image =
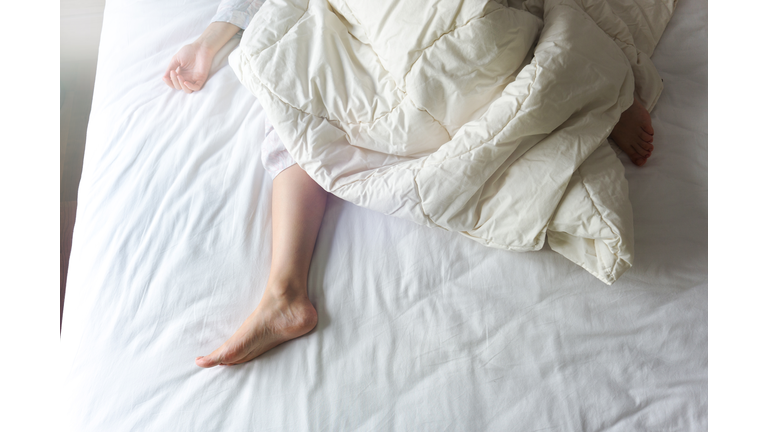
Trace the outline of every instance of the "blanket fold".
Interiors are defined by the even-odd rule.
[[[240,48],[232,53],[229,60],[239,79],[259,98],[283,143],[300,166],[324,189],[357,205],[459,233],[488,246],[515,251],[540,250],[548,237],[550,247],[609,285],[631,266],[633,258],[632,213],[622,166],[606,139],[621,114],[636,97],[651,110],[661,91],[661,81],[649,57],[674,8],[674,1],[584,0],[494,1],[430,0],[422,2],[343,0],[275,0],[264,5],[243,35]]]

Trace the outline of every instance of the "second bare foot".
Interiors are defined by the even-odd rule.
[[[621,118],[609,136],[617,145],[621,150],[627,153],[633,163],[638,166],[643,166],[651,155],[654,148],[652,144],[654,131],[651,122],[650,114],[636,98],[632,106],[622,113]]]
[[[317,313],[305,293],[294,296],[284,295],[273,295],[268,288],[257,307],[241,326],[224,344],[207,356],[198,357],[195,362],[198,366],[207,368],[219,365],[233,365],[247,362],[282,343],[301,336],[309,332],[317,325]],[[307,292],[305,287],[302,292]]]

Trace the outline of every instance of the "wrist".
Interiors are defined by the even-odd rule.
[[[225,22],[212,22],[205,30],[201,36],[194,43],[199,49],[212,56],[216,54],[240,29],[238,26]]]
[[[204,57],[210,57],[210,58],[214,57],[220,48],[216,45],[212,44],[208,41],[198,39],[192,44],[195,48],[196,52]]]

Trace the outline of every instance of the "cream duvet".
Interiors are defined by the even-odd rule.
[[[622,164],[606,140],[612,128],[636,96],[650,111],[661,93],[661,80],[649,58],[675,7],[674,0],[548,0],[502,3],[486,0],[367,1],[363,0],[275,0],[264,5],[244,34],[239,48],[230,55],[230,64],[241,81],[258,97],[279,136],[299,165],[324,189],[357,205],[459,233],[488,246],[515,251],[541,250],[546,237],[551,248],[579,265],[609,285],[633,264],[632,211]]]

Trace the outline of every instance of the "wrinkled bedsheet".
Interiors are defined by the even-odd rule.
[[[631,105],[635,93],[650,111],[661,93],[662,81],[649,57],[673,12],[675,1],[533,0],[511,8],[491,0],[462,1],[279,0],[265,4],[244,34],[240,46],[229,59],[240,80],[258,97],[282,141],[299,165],[326,190],[357,205],[462,234],[485,245],[515,251],[540,250],[547,236],[551,247],[610,285],[631,266],[633,258],[632,213],[622,166],[605,140],[622,112]]]
[[[271,181],[259,162],[265,111],[225,63],[236,39],[216,61],[215,70],[203,91],[189,95],[169,89],[160,79],[171,55],[199,36],[217,9],[217,0],[107,1],[73,240],[58,362],[62,379],[62,429],[76,431],[469,431],[698,431],[707,430],[707,370],[707,3],[702,0],[681,0],[652,57],[665,86],[652,113],[656,149],[646,165],[638,169],[621,153],[633,213],[635,248],[634,265],[610,288],[545,245],[540,251],[519,253],[485,247],[460,235],[372,211],[330,196],[309,275],[309,295],[319,314],[317,329],[243,366],[199,369],[193,358],[210,352],[228,338],[252,311],[261,296],[269,269],[271,241]]]

